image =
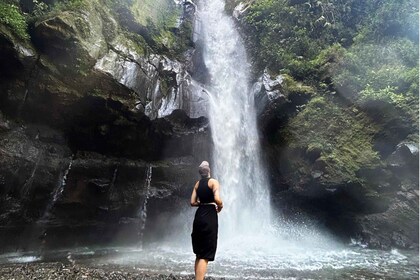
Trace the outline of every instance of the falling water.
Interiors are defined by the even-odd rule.
[[[201,0],[199,16],[201,21],[197,33],[204,45],[204,60],[210,74],[210,81],[205,87],[211,98],[210,121],[214,146],[212,173],[221,183],[225,207],[219,216],[219,244],[215,262],[209,266],[207,274],[228,279],[320,279],[418,279],[418,253],[407,252],[401,253],[395,250],[389,252],[363,249],[357,243],[350,246],[333,242],[325,233],[306,225],[292,225],[284,221],[276,225],[273,221],[279,220],[271,210],[267,178],[261,166],[260,154],[253,97],[250,93],[247,59],[243,44],[232,20],[224,13],[224,0]],[[95,265],[117,264],[132,267],[138,266],[140,270],[188,275],[193,272],[194,258],[190,244],[185,244],[177,231],[168,242],[160,242],[144,248],[142,243],[147,217],[147,207],[151,192],[152,166],[147,166],[144,189],[144,199],[140,202],[141,206],[137,213],[139,219],[138,230],[140,248],[116,249],[112,256],[105,255],[101,258],[92,258],[91,263]],[[193,209],[189,208],[182,212],[179,219],[171,213],[172,227],[168,227],[169,231],[174,232],[174,228],[187,223],[191,226]],[[9,261],[15,262],[28,260],[29,256],[17,256],[19,260],[12,256],[0,256],[0,262]],[[92,253],[90,247],[87,252],[82,250],[71,255],[85,260],[85,255]],[[113,178],[113,183],[118,172],[116,168]],[[189,233],[183,231],[182,235],[189,237]],[[61,191],[54,195],[56,201]],[[64,185],[68,170],[62,184]],[[99,249],[98,256],[103,254]]]
[[[22,197],[26,197],[30,190],[36,173],[38,169],[40,162],[42,158],[42,153],[40,153],[33,169],[29,178],[27,179],[22,187],[21,191]]]
[[[147,205],[150,194],[150,187],[152,176],[152,167],[150,164],[146,171],[146,176],[144,188],[145,192],[143,203],[137,214],[137,215],[140,219],[139,230],[138,228],[139,243],[141,247],[142,245],[144,232],[146,224],[147,216]]]
[[[53,190],[52,194],[52,198],[48,204],[40,221],[43,222],[47,221],[51,211],[54,206],[59,198],[60,198],[64,190],[68,176],[69,173],[72,167],[74,155],[72,155],[70,159],[69,164],[65,171],[64,172],[62,178],[61,176],[56,188]]]
[[[114,190],[116,180],[118,173],[118,165],[114,170],[112,178],[109,189],[109,193],[112,194]]]
[[[201,34],[204,44],[204,60],[211,76],[210,82],[207,86],[211,93],[210,120],[214,145],[213,158],[213,176],[220,181],[225,208],[220,216],[220,228],[221,239],[231,241],[251,238],[254,239],[258,232],[262,232],[270,226],[270,219],[271,213],[270,206],[269,187],[267,177],[262,168],[260,156],[261,155],[256,124],[256,116],[253,97],[250,93],[249,69],[244,45],[234,25],[233,20],[224,13],[224,0],[213,0],[211,1],[202,1],[200,16],[202,27]]]

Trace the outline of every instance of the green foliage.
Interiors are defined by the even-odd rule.
[[[134,33],[143,37],[151,49],[156,53],[160,53],[181,59],[184,52],[193,45],[192,38],[192,22],[185,20],[180,24],[179,20],[182,13],[182,7],[176,4],[171,0],[138,0],[126,1],[120,0],[116,1],[106,0],[107,5],[110,6],[116,15],[120,20],[121,25],[126,28],[128,32]]]
[[[11,29],[20,39],[24,39],[25,40],[29,38],[29,36],[27,32],[27,24],[25,18],[22,14],[20,10],[16,5],[2,2],[0,2],[0,23],[2,23],[6,25],[11,28]]]
[[[356,173],[361,167],[376,166],[380,164],[378,153],[373,148],[373,137],[379,128],[372,123],[364,114],[359,112],[354,108],[345,108],[338,105],[325,97],[318,96],[312,99],[298,115],[291,120],[286,128],[287,141],[290,148],[307,151],[317,149],[321,151],[319,161],[323,162],[325,166],[324,174],[328,174],[328,178],[323,179],[329,182],[335,182],[350,180],[356,180]]]
[[[155,25],[158,28],[163,28],[167,29],[175,26],[177,17],[181,11],[175,5],[173,1],[165,0],[136,0],[131,3],[130,9],[133,13],[138,23],[145,26],[151,23]]]
[[[283,85],[285,89],[285,91],[289,93],[289,98],[291,97],[290,95],[295,95],[295,94],[308,96],[308,100],[310,95],[311,96],[315,94],[315,90],[312,87],[304,85],[300,82],[295,81],[292,77],[286,74],[283,74]]]
[[[180,6],[175,5],[173,1],[165,0],[148,0],[146,1],[134,1],[130,9],[133,13],[135,18],[139,24],[147,27],[155,44],[153,47],[156,52],[163,53],[173,56],[177,56],[183,53],[187,48],[192,46],[192,42],[191,38],[192,32],[192,23],[185,21],[179,26],[179,20],[183,11]]]
[[[416,0],[391,0],[385,1],[376,0],[367,2],[367,8],[373,12],[365,19],[365,23],[356,38],[359,41],[385,41],[390,38],[401,37],[407,37],[414,41],[418,41],[419,31],[418,27],[419,7],[419,2]]]
[[[83,8],[86,8],[87,6],[86,0],[62,0],[55,3],[52,8],[53,11],[75,10],[79,10]]]
[[[388,86],[384,88],[380,89],[375,89],[369,86],[367,88],[361,91],[356,102],[361,108],[366,107],[366,104],[378,104],[378,102],[388,105],[388,107],[395,108],[399,112],[397,116],[391,116],[394,120],[402,119],[409,120],[412,124],[412,126],[418,130],[418,114],[419,110],[418,101],[418,95],[408,94],[396,93],[396,88]],[[383,121],[387,121],[384,115],[383,117]],[[391,111],[389,108],[385,111]]]
[[[418,18],[419,4],[417,0],[372,0],[368,1],[348,0],[249,0],[250,5],[242,19],[246,33],[251,35],[246,39],[255,66],[260,69],[267,67],[274,73],[282,73],[285,78],[284,84],[290,88],[289,92],[302,92],[300,85],[309,85],[307,92],[312,99],[309,103],[298,107],[297,115],[291,118],[285,128],[278,129],[276,143],[286,143],[285,153],[291,153],[291,171],[297,180],[319,168],[323,174],[320,179],[325,183],[339,184],[343,182],[360,180],[356,173],[362,168],[374,168],[382,163],[377,151],[385,155],[381,142],[389,143],[390,151],[409,134],[418,134],[419,105],[418,101],[419,83],[419,63]],[[228,0],[230,11],[238,1]],[[320,157],[311,161],[309,156],[316,157],[320,151]]]
[[[418,50],[418,0],[380,0],[364,1],[352,0],[348,1],[336,0],[309,0],[305,1],[289,0],[256,0],[247,11],[244,20],[249,29],[253,31],[252,46],[251,50],[262,68],[268,66],[272,71],[276,72],[282,69],[296,78],[316,83],[325,72],[326,68],[320,69],[320,57],[324,51],[332,46],[350,47],[354,42],[362,46],[368,44],[381,45],[395,39],[408,54],[410,63],[418,61],[418,54],[409,50]],[[409,71],[409,69],[401,69],[396,72]],[[411,47],[405,47],[411,43]]]
[[[139,55],[147,55],[151,50],[147,43],[143,37],[137,34],[130,32],[124,31],[124,36],[130,40],[129,46],[135,49]]]
[[[335,75],[334,79],[337,84],[345,87],[350,90],[355,94],[369,87],[375,90],[385,89],[392,86],[397,93],[407,93],[414,94],[418,93],[418,46],[409,40],[405,39],[397,39],[381,45],[375,44],[357,44],[345,53],[341,62],[341,70]]]
[[[378,90],[373,89],[372,87],[368,86],[367,88],[362,91],[361,91],[359,99],[361,102],[365,102],[368,100],[385,101],[383,102],[398,104],[404,101],[404,96],[401,94],[397,94],[393,91],[396,89],[389,86],[386,87],[386,88]]]
[[[35,0],[33,0],[34,6],[32,13],[32,16],[36,18],[39,18],[46,14],[50,9],[49,5],[41,1]]]
[[[64,11],[79,11],[88,8],[89,3],[87,1],[89,0],[60,0],[54,1],[50,4],[48,4],[42,0],[33,0],[34,6],[29,18],[30,22],[35,22],[39,20],[42,20],[55,15],[59,14]]]
[[[254,49],[254,53],[264,65],[268,65],[272,70],[277,71],[278,69],[287,68],[289,73],[299,79],[308,79],[313,78],[317,71],[310,62],[325,48],[332,44],[339,42],[344,44],[351,41],[354,31],[354,25],[344,27],[345,25],[339,21],[348,12],[349,6],[344,4],[336,5],[327,1],[308,1],[303,3],[293,4],[286,0],[281,1],[265,0],[255,1],[245,17],[246,24],[254,30],[257,38],[252,40],[258,42]]]

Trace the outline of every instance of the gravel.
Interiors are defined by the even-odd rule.
[[[135,267],[131,268],[114,266],[108,265],[100,268],[81,265],[64,264],[59,262],[55,262],[53,263],[41,263],[19,264],[4,264],[0,265],[0,279],[15,280],[25,280],[29,279],[34,280],[65,280],[70,279],[81,280],[90,279],[117,280],[133,279],[140,280],[144,279],[163,280],[190,280],[195,279],[193,275],[184,276],[169,274],[171,275],[155,274],[137,270]],[[215,279],[211,277],[207,277],[206,280]]]

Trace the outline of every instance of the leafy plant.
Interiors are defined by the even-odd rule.
[[[0,2],[0,23],[2,23],[6,25],[11,28],[12,31],[20,38],[25,40],[29,38],[29,36],[27,30],[27,24],[25,18],[22,14],[20,10],[16,5],[8,3]]]
[[[320,151],[319,161],[323,161],[325,172],[330,177],[326,180],[331,182],[343,180],[357,180],[356,172],[363,166],[376,166],[380,164],[378,153],[373,148],[373,138],[380,128],[376,125],[363,113],[355,113],[354,108],[349,108],[343,107],[326,97],[319,96],[314,98],[289,122],[283,135],[286,135],[286,139],[290,148],[308,152],[315,148]]]
[[[41,1],[35,0],[33,0],[34,6],[32,13],[32,15],[36,18],[38,18],[46,14],[50,9],[50,7],[45,3]]]
[[[87,4],[85,0],[61,0],[63,1],[59,1],[54,4],[52,9],[53,11],[72,10],[78,10],[87,6]]]

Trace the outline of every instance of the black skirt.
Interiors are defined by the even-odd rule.
[[[195,216],[193,224],[192,241],[193,251],[198,259],[205,259],[209,261],[213,261],[215,257],[217,247],[218,229],[218,217],[216,209],[214,205],[201,205],[197,210]]]

